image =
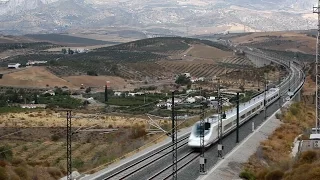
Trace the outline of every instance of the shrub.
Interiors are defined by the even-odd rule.
[[[61,176],[61,171],[57,168],[51,167],[50,166],[47,170],[50,175],[54,178],[57,179]]]
[[[132,127],[131,131],[131,135],[129,136],[133,139],[135,139],[145,136],[147,133],[144,127],[145,126],[141,126],[135,125],[136,126]]]
[[[1,167],[0,168],[0,178],[1,180],[5,180],[9,179],[8,176],[8,175],[5,168]]]
[[[54,134],[51,136],[51,140],[56,142],[57,141],[60,139],[60,136],[56,134]]]
[[[284,174],[285,173],[280,170],[275,170],[270,172],[265,176],[265,180],[281,180],[284,175]]]
[[[303,152],[300,157],[299,159],[299,163],[302,164],[307,163],[311,163],[316,160],[317,156],[317,153],[314,151],[305,151],[307,152]]]
[[[12,151],[9,146],[1,146],[0,149],[0,160],[5,160],[10,161],[12,159],[13,155]]]
[[[7,162],[0,160],[0,167],[6,167],[7,163]]]
[[[18,158],[14,158],[11,162],[12,165],[15,166],[16,166],[23,163],[25,161],[22,159]]]
[[[14,169],[14,171],[19,177],[23,179],[27,179],[28,175],[26,170],[22,167],[18,167]]]
[[[82,167],[84,164],[84,162],[80,159],[73,159],[72,162],[72,166],[77,169]]]
[[[253,173],[247,170],[245,170],[241,172],[239,176],[241,178],[243,178],[247,180],[255,180],[256,178]]]

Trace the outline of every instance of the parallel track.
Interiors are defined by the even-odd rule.
[[[170,145],[155,152],[132,164],[104,178],[105,180],[110,179],[116,179],[116,180],[120,179],[124,179],[129,177],[136,173],[138,169],[144,168],[150,165],[163,158],[163,157],[168,155],[171,154],[172,150],[169,151],[162,154],[161,153],[169,149],[170,148],[172,148],[172,144],[170,144]],[[181,143],[178,147],[178,149],[185,146],[188,142],[184,142],[184,140],[188,139],[188,136],[187,136],[179,139],[177,143]]]

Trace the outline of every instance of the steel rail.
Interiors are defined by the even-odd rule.
[[[166,150],[172,147],[172,144],[170,144],[170,145],[155,152],[147,156],[132,164],[112,174],[105,178],[102,178],[106,180],[116,176],[133,167],[136,166],[141,163],[149,159]],[[171,151],[167,152],[161,156],[157,158],[151,162],[146,164],[142,166],[142,168],[146,167],[151,164],[152,164],[160,159],[161,159],[165,156],[171,153]],[[120,178],[121,179],[123,179],[132,175],[136,172],[134,171],[127,174]],[[189,136],[185,136],[185,137],[180,138],[178,142],[176,143],[179,143],[189,138],[187,137]],[[180,148],[186,145],[189,142],[185,142],[181,145],[177,147]]]

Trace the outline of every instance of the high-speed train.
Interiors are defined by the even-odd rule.
[[[249,120],[250,118],[264,110],[264,92],[249,101],[245,103],[239,104],[239,123],[240,125]],[[206,148],[218,140],[218,114],[215,114],[205,119],[205,122],[209,122],[209,126],[205,128],[204,137],[204,145]],[[225,118],[222,121],[222,128],[223,136],[231,131],[236,128],[237,110],[234,108],[224,113],[226,114]],[[194,148],[200,148],[200,133],[202,128],[200,126],[200,121],[199,121],[193,125],[189,138],[188,142],[188,146]],[[266,104],[267,106],[271,104],[275,101],[280,97],[279,92],[279,88],[270,88],[266,93]]]

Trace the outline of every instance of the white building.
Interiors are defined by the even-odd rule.
[[[181,103],[182,101],[182,99],[178,98],[174,98],[174,103]],[[171,103],[170,104],[172,103],[172,99],[170,97],[168,100],[167,98],[167,103]]]
[[[193,97],[188,97],[186,100],[187,103],[195,103],[196,101],[197,100]]]
[[[189,73],[182,73],[182,75],[185,75],[187,77],[191,77],[191,74]]]
[[[121,96],[122,94],[122,92],[114,92],[114,96]]]
[[[29,60],[26,64],[27,66],[39,64],[44,64],[48,62],[46,61],[33,61]]]
[[[8,66],[8,68],[13,68],[18,69],[21,64],[19,63],[9,63]]]

